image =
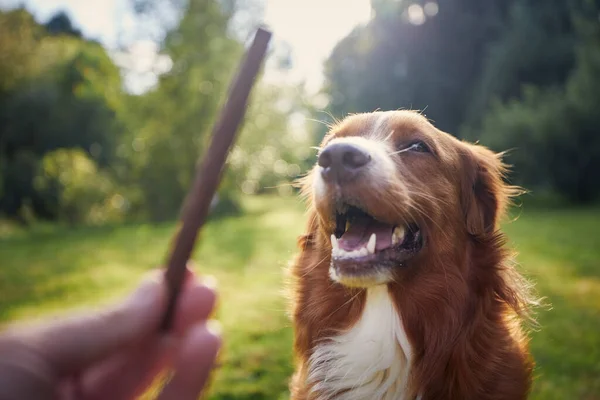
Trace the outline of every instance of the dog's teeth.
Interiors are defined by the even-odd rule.
[[[337,248],[333,250],[332,254],[334,258],[343,258],[347,257],[347,253],[344,249],[340,248]]]
[[[345,227],[345,231],[349,231],[348,230],[350,227],[350,222],[348,221],[346,221]]]
[[[332,251],[332,258],[339,258],[346,259],[353,258],[364,257],[370,254],[369,250],[366,246],[361,248],[350,251],[345,250],[339,247],[335,248],[335,246]]]
[[[376,233],[372,233],[372,234],[369,239],[368,243],[366,247],[368,254],[374,254],[375,250],[376,242]]]
[[[405,231],[404,227],[395,227],[392,236],[392,245],[394,245],[403,241],[405,233]]]
[[[332,250],[335,254],[339,248],[338,244],[337,239],[333,233],[331,236],[331,240]]]
[[[405,233],[405,228],[403,227],[395,227],[394,232],[399,240],[400,240],[404,239]]]

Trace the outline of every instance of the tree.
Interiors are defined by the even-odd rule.
[[[578,39],[572,21],[573,10],[577,7],[575,1],[553,0],[541,2],[533,0],[522,0],[513,3],[499,38],[487,47],[481,80],[476,84],[464,124],[475,127],[494,100],[505,101],[521,97],[523,85],[531,85],[542,88],[560,86],[564,83],[575,64],[575,47]]]
[[[191,0],[180,9],[181,20],[166,35],[161,52],[172,60],[172,68],[160,77],[156,89],[142,96],[131,126],[127,157],[132,168],[130,180],[138,182],[141,190],[137,197],[139,207],[146,210],[148,216],[154,220],[172,219],[176,215],[191,184],[197,162],[206,145],[212,124],[242,49],[240,43],[229,37],[228,30],[232,15],[215,0]],[[144,151],[136,150],[132,143],[143,146]],[[226,199],[228,194],[222,193],[221,198]],[[153,5],[146,2],[146,7]]]
[[[47,32],[52,35],[57,35],[62,34],[69,35],[81,38],[82,34],[80,30],[73,26],[72,22],[68,16],[65,12],[59,12],[52,17],[45,25]]]
[[[100,167],[108,165],[111,161],[120,126],[116,113],[119,106],[120,80],[119,71],[101,46],[75,36],[57,37],[50,35],[25,10],[17,10],[0,16],[10,28],[1,39],[6,51],[0,69],[8,71],[8,75],[0,78],[4,90],[0,91],[0,171],[3,175],[0,208],[5,215],[18,216],[24,207],[29,207],[37,217],[58,218],[54,204],[58,200],[49,192],[42,192],[36,189],[34,180],[41,166],[40,162],[46,154],[60,148],[83,148]],[[10,65],[14,58],[23,59],[23,72]],[[17,44],[24,40],[25,52]],[[57,19],[69,25],[62,16]]]
[[[481,130],[476,132],[481,141],[497,150],[512,149],[507,160],[515,166],[515,180],[532,189],[550,189],[575,202],[588,202],[597,199],[600,194],[600,183],[597,178],[597,172],[600,168],[600,119],[597,112],[600,106],[600,24],[589,15],[598,15],[599,7],[591,3],[585,13],[573,10],[572,15],[576,27],[575,66],[566,80],[565,84],[547,88],[531,85],[526,86],[518,98],[505,102],[497,101],[491,111],[484,117]]]
[[[25,9],[20,8],[7,12],[0,11],[0,96],[4,96],[4,93],[15,87],[21,80],[34,73],[36,66],[31,56],[36,50],[39,44],[39,40],[43,33],[42,28]]]

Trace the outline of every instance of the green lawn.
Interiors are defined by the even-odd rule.
[[[200,272],[216,276],[219,282],[220,300],[218,315],[224,326],[226,344],[222,368],[217,371],[210,399],[286,399],[287,380],[291,372],[291,328],[285,313],[285,302],[282,294],[283,270],[295,250],[295,239],[303,227],[303,207],[297,199],[250,198],[245,201],[246,214],[241,217],[224,218],[207,226],[195,257]],[[541,327],[533,336],[532,345],[538,365],[533,399],[600,399],[600,223],[600,210],[533,210],[525,207],[519,219],[507,225],[506,229],[520,254],[519,260],[524,270],[537,284],[538,291],[553,307],[537,312]],[[144,273],[159,264],[164,257],[175,226],[136,225],[113,228],[84,228],[78,229],[50,228],[27,234],[17,232],[6,235],[0,242],[1,273],[0,278],[0,322],[7,322],[71,308],[94,306],[111,301],[135,287]]]

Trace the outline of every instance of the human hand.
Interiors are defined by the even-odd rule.
[[[219,336],[206,324],[215,304],[215,291],[199,282],[189,269],[178,302],[172,329],[163,335],[158,330],[167,305],[167,291],[163,276],[143,283],[128,300],[108,309],[32,327],[11,327],[0,335],[0,400],[40,399],[83,400],[108,399],[132,399],[144,392],[158,374],[168,369],[174,373],[159,395],[160,400],[178,400],[197,399],[207,380],[221,343]]]

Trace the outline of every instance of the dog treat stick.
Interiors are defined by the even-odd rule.
[[[169,294],[168,307],[162,323],[162,330],[168,330],[171,325],[176,304],[182,283],[184,279],[187,262],[191,256],[199,231],[205,222],[211,202],[219,184],[226,159],[246,110],[247,100],[265,55],[271,36],[269,31],[262,29],[258,29],[251,46],[248,50],[230,90],[228,99],[213,130],[211,143],[205,155],[202,165],[197,171],[195,180],[192,187],[187,196],[182,209],[180,228],[177,233],[167,264],[166,278]]]

